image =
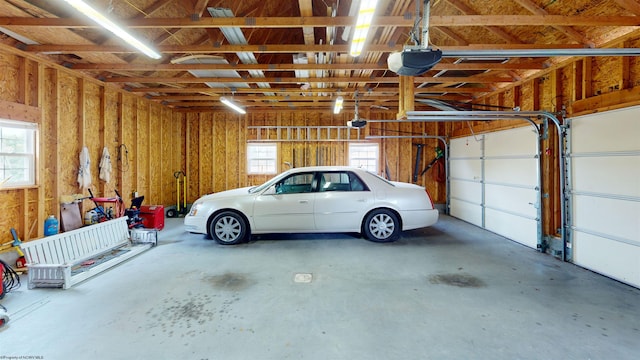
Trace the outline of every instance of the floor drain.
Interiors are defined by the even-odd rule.
[[[299,283],[308,283],[312,282],[313,275],[310,273],[296,273],[294,277],[294,282]]]

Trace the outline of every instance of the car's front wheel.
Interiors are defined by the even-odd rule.
[[[379,242],[393,242],[399,238],[401,230],[399,220],[395,213],[387,209],[377,209],[368,214],[365,218],[363,225],[363,230],[364,234],[370,241]]]
[[[248,233],[248,226],[244,218],[240,214],[230,211],[226,211],[216,215],[209,225],[209,235],[220,244],[227,245],[232,245],[240,243],[245,239]]]

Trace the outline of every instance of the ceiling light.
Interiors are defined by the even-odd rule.
[[[343,106],[343,101],[344,101],[342,96],[338,96],[335,101],[333,113],[335,114],[339,114]]]
[[[121,27],[105,16],[100,12],[87,4],[81,0],[63,0],[74,8],[101,26],[114,34],[149,57],[155,59],[160,59],[162,55],[157,52],[134,37]]]
[[[241,114],[246,114],[246,113],[245,109],[239,106],[230,100],[225,97],[220,97],[220,101],[227,106],[231,108],[237,112]]]
[[[360,7],[354,32],[351,44],[350,53],[351,56],[359,56],[364,46],[367,36],[376,8],[377,0],[361,0]]]

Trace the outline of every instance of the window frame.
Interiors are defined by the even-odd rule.
[[[247,165],[246,169],[248,175],[273,175],[278,173],[278,148],[277,143],[247,143],[246,161]],[[255,164],[252,163],[256,161],[273,161],[272,168],[265,171],[257,170],[252,170],[254,165]],[[259,147],[268,148],[269,151],[273,151],[273,157],[265,157],[253,156],[255,152],[252,152],[251,148],[257,148]],[[257,167],[271,166],[268,164],[264,165],[257,165]]]
[[[368,142],[364,143],[360,142],[350,142],[348,145],[348,162],[349,166],[361,168],[375,174],[379,174],[380,164],[380,144],[376,142]],[[363,148],[365,147],[375,147],[377,151],[375,158],[364,157],[360,157],[354,158],[353,153],[355,148]],[[375,168],[373,170],[368,166],[364,166],[352,163],[354,160],[358,160],[371,161],[375,164]]]
[[[33,122],[5,119],[7,118],[0,118],[0,157],[5,158],[22,159],[26,165],[27,178],[26,181],[11,181],[9,177],[4,177],[6,170],[4,166],[6,162],[0,165],[1,169],[0,176],[0,189],[8,189],[25,188],[37,186],[38,178],[38,149],[39,125]],[[3,152],[3,143],[6,139],[2,137],[5,129],[20,129],[25,131],[24,138],[25,152]]]

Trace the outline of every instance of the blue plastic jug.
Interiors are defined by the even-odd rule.
[[[57,219],[56,219],[54,215],[50,215],[45,221],[44,226],[44,235],[47,236],[53,235],[58,233],[59,229],[59,223]]]

